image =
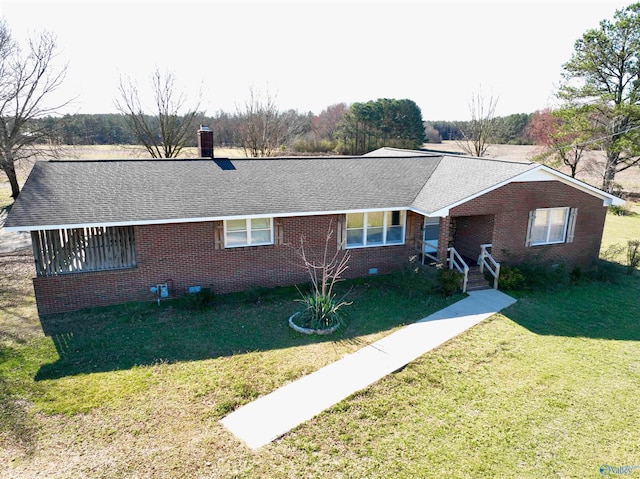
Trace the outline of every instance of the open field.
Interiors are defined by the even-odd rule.
[[[149,155],[145,148],[139,145],[78,145],[76,146],[66,146],[62,147],[60,158],[79,159],[116,159],[139,158],[149,158]],[[214,155],[222,157],[244,157],[244,150],[236,148],[215,148]],[[185,148],[179,156],[181,158],[193,158],[198,157],[197,148],[193,147],[191,148]]]
[[[210,310],[193,310],[178,302],[137,304],[37,319],[30,279],[34,271],[30,255],[0,256],[0,478],[342,478],[598,477],[601,465],[637,465],[640,460],[638,397],[640,393],[640,324],[638,320],[640,274],[615,276],[615,282],[583,281],[578,285],[537,292],[519,292],[517,304],[328,410],[258,451],[249,450],[222,427],[219,420],[232,410],[438,309],[448,302],[429,293],[432,278],[405,274],[353,282],[347,328],[334,337],[313,338],[298,336],[285,324],[298,296],[294,289],[262,290],[219,298]],[[604,248],[629,238],[640,238],[640,215],[633,216],[608,216]]]

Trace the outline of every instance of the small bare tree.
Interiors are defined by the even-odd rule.
[[[499,99],[492,94],[487,99],[482,92],[478,91],[472,95],[469,105],[471,120],[466,126],[460,129],[464,140],[458,141],[458,145],[462,148],[464,152],[470,155],[481,157],[485,154],[490,144],[498,129],[498,120],[495,116],[495,110]]]
[[[148,109],[143,106],[137,83],[130,79],[120,79],[119,89],[120,99],[115,100],[115,106],[124,116],[138,139],[153,158],[176,158],[192,139],[200,116],[204,114],[200,112],[201,94],[190,108],[185,108],[188,100],[186,95],[175,91],[176,78],[172,72],[161,73],[157,68],[152,75],[152,93],[155,104],[153,108]]]
[[[297,300],[305,305],[305,310],[302,314],[302,327],[320,330],[336,327],[341,324],[342,318],[338,310],[342,307],[351,304],[343,299],[337,300],[334,290],[334,286],[343,280],[342,276],[347,269],[350,256],[347,252],[335,247],[335,241],[331,241],[334,235],[331,222],[325,238],[325,245],[322,253],[316,256],[307,250],[305,238],[301,236],[299,248],[295,251],[309,275],[311,282],[311,291],[307,293],[301,293],[302,299]]]
[[[67,66],[56,68],[54,64],[58,51],[55,37],[49,32],[44,31],[29,39],[28,48],[24,52],[13,39],[5,21],[0,21],[0,168],[8,177],[14,199],[18,197],[20,188],[16,173],[16,163],[21,160],[57,155],[51,141],[53,133],[34,120],[55,113],[68,104],[70,100],[51,106],[46,106],[45,101],[62,83],[66,76]]]

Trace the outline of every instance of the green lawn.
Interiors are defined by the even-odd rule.
[[[603,238],[603,250],[613,244],[625,244],[629,240],[635,240],[640,239],[640,220],[637,219],[640,214],[640,203],[634,203],[628,202],[626,207],[631,215],[625,216],[620,216],[609,214],[607,216]]]
[[[427,293],[430,281],[401,275],[352,283],[348,327],[335,336],[319,338],[297,335],[285,323],[295,306],[295,290],[286,289],[220,297],[211,311],[192,311],[177,303],[127,305],[48,318],[39,324],[29,282],[33,270],[28,256],[0,257],[0,477],[74,477],[357,478],[599,477],[599,466],[640,465],[638,397],[640,393],[640,275],[618,274],[612,283],[586,281],[557,291],[518,293],[518,303],[339,404],[258,451],[250,451],[218,423],[231,410],[351,352],[451,302]],[[603,246],[640,237],[640,216],[609,217]]]

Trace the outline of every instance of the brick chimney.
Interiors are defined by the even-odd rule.
[[[201,158],[214,158],[214,144],[213,131],[207,126],[201,125],[198,131],[198,142],[199,154]]]

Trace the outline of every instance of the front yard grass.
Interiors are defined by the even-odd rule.
[[[249,450],[222,427],[219,420],[234,409],[446,305],[442,298],[425,294],[428,285],[402,275],[354,281],[347,329],[329,337],[300,336],[285,324],[295,305],[296,290],[258,290],[242,295],[221,296],[209,311],[191,311],[175,303],[126,305],[46,318],[40,327],[30,292],[31,262],[30,257],[0,257],[0,478],[20,477],[297,478],[306,477],[355,478],[600,477],[599,469],[604,463],[616,467],[640,464],[638,397],[640,393],[640,275],[618,274],[614,283],[586,281],[554,291],[521,293],[513,306],[335,406],[258,451]],[[638,216],[609,218],[606,226],[640,232]]]
[[[602,251],[606,251],[607,248],[613,245],[621,245],[626,246],[627,241],[640,239],[640,203],[627,202],[626,208],[629,213],[625,216],[620,216],[611,213],[607,214],[606,222],[602,244]]]

